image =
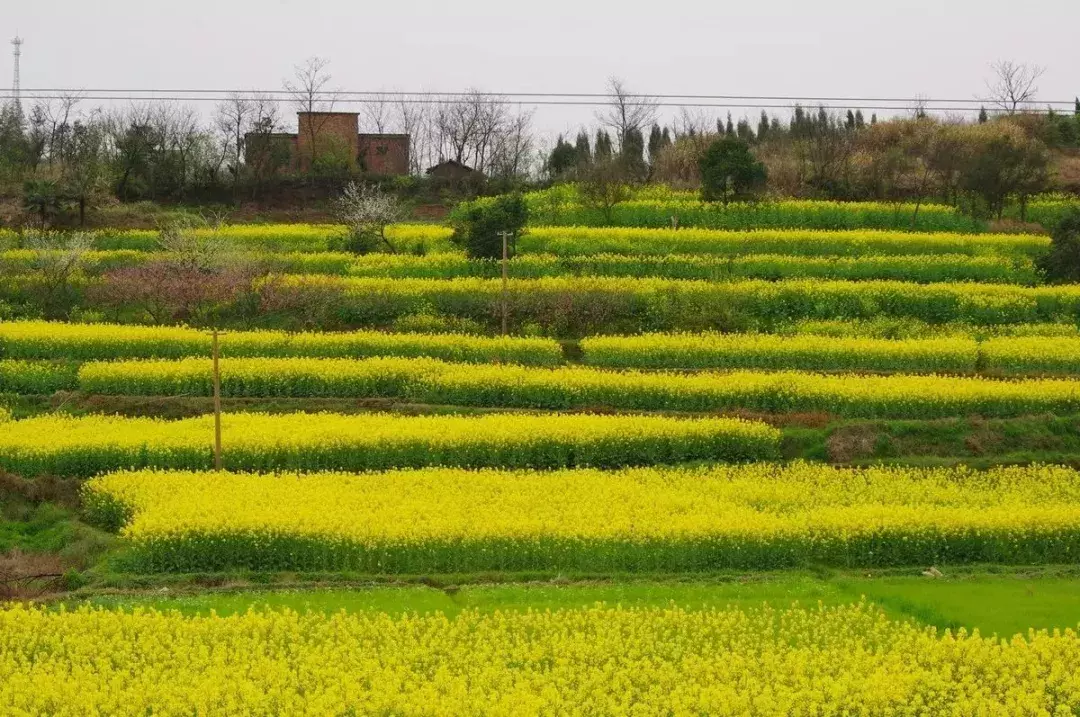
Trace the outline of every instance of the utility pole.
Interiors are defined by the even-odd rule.
[[[24,40],[17,35],[11,42],[13,49],[13,75],[12,94],[14,102],[16,114],[20,119],[22,118],[21,97],[21,84],[20,71],[21,47]]]
[[[502,336],[508,335],[508,240],[513,234],[512,232],[504,231],[499,233],[502,240],[502,259],[501,263],[502,279]]]
[[[212,334],[213,380],[213,399],[215,422],[215,470],[220,472],[222,468],[222,439],[221,416],[221,387],[219,363],[219,332],[215,329]]]

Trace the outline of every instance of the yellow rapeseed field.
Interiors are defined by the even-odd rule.
[[[692,420],[644,416],[489,414],[479,416],[300,413],[276,415],[252,413],[223,416],[224,466],[240,470],[363,470],[435,465],[554,468],[582,465],[609,467],[700,460],[759,460],[776,457],[780,432],[764,424],[725,418]],[[97,415],[74,417],[55,414],[7,423],[0,433],[0,468],[22,475],[90,476],[103,471],[141,467],[198,469],[212,466],[213,416],[172,421]]]
[[[868,565],[924,565],[957,562],[1041,563],[1071,561],[1080,551],[1080,474],[1070,469],[1049,467],[1003,468],[983,473],[966,469],[838,469],[822,464],[798,463],[788,465],[718,466],[694,470],[655,468],[613,472],[590,470],[519,472],[436,469],[358,475],[337,473],[267,475],[144,471],[115,473],[90,480],[84,499],[95,522],[120,527],[135,549],[132,558],[141,570],[215,570],[238,567],[267,570],[355,570],[406,573],[539,569],[687,572],[731,568],[773,569],[797,564]]]
[[[1006,640],[891,621],[871,605],[857,604],[832,608],[740,609],[626,608],[608,606],[550,611],[407,615],[254,611],[232,617],[192,616],[152,611],[60,610],[18,606],[0,608],[0,713],[19,717],[105,715],[112,717],[218,715],[222,717],[360,715],[772,715],[909,714],[1009,716],[1074,715],[1080,708],[1080,638],[1074,630],[1035,633]]]

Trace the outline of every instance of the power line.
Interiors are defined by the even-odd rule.
[[[821,108],[828,110],[865,110],[907,112],[918,110],[922,112],[976,112],[979,106],[943,106],[925,105],[913,101],[908,105],[875,105],[853,104],[848,105],[822,104],[803,106],[811,111]],[[227,102],[231,97],[197,97],[149,95],[145,96],[79,95],[76,99],[91,101],[172,102]],[[653,106],[668,108],[759,109],[782,109],[789,110],[800,104],[750,103],[655,102]],[[594,100],[506,100],[511,104],[531,106],[578,106],[597,107],[608,106],[610,101]],[[436,105],[453,104],[461,101],[462,97],[426,97],[404,100],[410,104],[421,104]],[[22,100],[69,100],[73,95],[51,95],[22,93]],[[339,99],[334,100],[334,105],[363,105],[379,101],[374,99]],[[287,97],[269,97],[266,101],[278,103],[292,103],[294,99]],[[1028,107],[1027,112],[1042,114],[1052,110]],[[0,100],[15,99],[14,94],[0,95]]]
[[[914,105],[918,103],[941,104],[966,104],[979,105],[991,103],[986,99],[971,98],[877,97],[803,97],[787,95],[737,95],[628,93],[622,97],[637,100],[710,100],[741,103],[732,106],[748,106],[745,101],[785,102],[784,106],[795,103],[839,102],[882,103]],[[320,92],[320,96],[335,97],[360,96],[370,98],[384,97],[407,98],[462,98],[481,97],[503,99],[513,102],[513,98],[541,99],[546,98],[568,98],[572,100],[600,99],[605,104],[610,102],[612,95],[605,93],[511,92],[468,92],[362,90],[333,90]],[[227,99],[229,95],[250,96],[264,96],[270,99],[280,96],[291,97],[295,94],[287,90],[226,89],[130,89],[82,88],[29,88],[22,91],[48,95],[95,93],[113,99],[129,99],[133,95],[218,95]],[[1040,106],[1051,105],[1072,106],[1075,100],[1027,100],[1020,103]],[[11,92],[11,89],[0,88],[0,92]],[[186,99],[199,100],[195,97]],[[678,106],[685,103],[674,103]]]

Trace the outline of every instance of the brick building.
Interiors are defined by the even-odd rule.
[[[410,136],[406,134],[364,134],[359,132],[358,114],[345,112],[298,112],[298,132],[294,134],[275,133],[269,137],[270,146],[258,136],[248,135],[245,159],[248,165],[267,160],[267,155],[274,154],[274,162],[279,168],[299,172],[309,172],[314,157],[330,155],[347,162],[351,168],[379,175],[405,175],[409,173]]]

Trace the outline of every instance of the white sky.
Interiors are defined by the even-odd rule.
[[[990,61],[1008,59],[1046,66],[1039,98],[1066,101],[1080,93],[1080,0],[824,0],[611,2],[556,0],[526,3],[509,0],[304,0],[187,0],[178,3],[149,0],[1,0],[0,35],[6,40],[18,31],[24,38],[22,87],[278,89],[295,64],[314,54],[330,59],[334,86],[348,90],[458,91],[473,87],[488,91],[601,92],[609,75],[621,76],[634,92],[699,94],[969,98],[982,93]],[[581,124],[593,124],[594,109],[586,107],[540,107],[534,125],[543,132],[572,131]],[[10,85],[10,52],[0,54],[0,87]]]

